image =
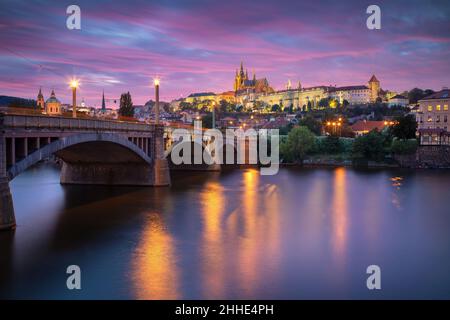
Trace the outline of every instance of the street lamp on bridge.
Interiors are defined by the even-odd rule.
[[[155,91],[155,122],[157,126],[159,123],[159,91],[160,79],[158,78],[154,78],[153,83],[154,81]]]
[[[75,118],[77,117],[76,112],[76,90],[79,85],[79,84],[78,80],[74,79],[70,81],[70,86],[72,89],[72,93],[73,101],[72,99],[73,113],[73,118]]]

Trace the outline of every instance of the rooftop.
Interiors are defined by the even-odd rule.
[[[442,90],[434,93],[421,99],[422,100],[443,99],[448,99],[449,97],[449,92],[450,90],[447,88],[446,88]]]

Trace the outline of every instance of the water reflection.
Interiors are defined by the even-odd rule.
[[[347,244],[348,230],[348,214],[347,197],[348,195],[346,181],[347,181],[346,172],[347,172],[345,168],[337,168],[334,173],[332,206],[332,243],[335,259],[337,260],[337,264],[340,268],[344,267]]]
[[[161,214],[152,212],[149,216],[144,232],[141,237],[141,241],[136,250],[136,254],[133,269],[133,282],[135,286],[135,294],[137,299],[176,299],[180,298],[179,287],[179,272],[177,264],[174,241],[166,226]]]
[[[223,235],[223,227],[224,203],[225,199],[224,197],[225,191],[222,185],[217,181],[211,181],[205,185],[200,194],[201,210],[201,214],[203,222],[202,247],[201,253],[202,257],[202,288],[204,296],[210,297],[212,299],[219,299],[224,296],[226,269],[226,264],[225,249]]]
[[[387,287],[376,297],[385,298],[450,298],[450,241],[447,187],[450,173],[445,171],[359,171],[343,168],[325,170],[283,169],[275,176],[260,176],[257,170],[238,170],[213,174],[203,173],[174,176],[171,188],[131,188],[70,186],[60,187],[58,170],[26,172],[11,184],[19,227],[13,236],[0,236],[0,298],[56,298],[225,299],[374,298],[365,286],[367,265],[375,263],[390,271],[382,278]],[[65,289],[65,267],[74,262],[82,267],[85,286],[77,295]],[[405,214],[398,214],[398,208],[391,202],[394,193],[398,195]],[[408,290],[412,281],[416,290]]]
[[[392,193],[392,197],[391,201],[394,206],[399,210],[402,210],[402,207],[401,200],[399,192],[403,183],[403,177],[399,176],[395,176],[390,179],[394,188],[394,190]]]

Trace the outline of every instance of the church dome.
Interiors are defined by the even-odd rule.
[[[54,92],[53,89],[51,95],[46,101],[46,103],[60,103],[60,102],[56,97]]]

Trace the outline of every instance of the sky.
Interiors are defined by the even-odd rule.
[[[154,97],[153,77],[161,78],[160,93],[161,99],[167,101],[198,92],[212,91],[217,93],[232,90],[235,72],[242,60],[250,75],[255,72],[257,78],[266,78],[274,89],[283,89],[289,79],[294,85],[300,81],[303,87],[319,85],[335,85],[340,86],[366,84],[373,73],[377,76],[383,89],[399,92],[417,87],[437,90],[450,85],[450,1],[410,1],[318,0],[256,0],[118,1],[42,1],[0,0],[0,94],[35,99],[41,86],[46,100],[54,88],[57,97],[67,104],[72,100],[68,83],[72,76],[80,80],[79,96],[89,105],[100,106],[103,89],[107,100],[107,106],[115,107],[113,100],[119,98],[121,93],[130,91],[134,104],[143,104]],[[381,9],[381,30],[370,30],[366,27],[367,7],[376,3]],[[81,30],[69,30],[66,26],[67,6],[77,4],[81,10]]]

